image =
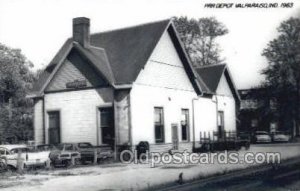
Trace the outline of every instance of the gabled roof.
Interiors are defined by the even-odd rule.
[[[202,79],[207,86],[208,90],[203,92],[209,94],[215,94],[218,92],[216,92],[222,76],[224,74],[228,83],[229,86],[236,100],[240,101],[240,97],[235,85],[233,81],[230,73],[228,68],[226,64],[219,64],[215,65],[211,65],[199,67],[195,68],[195,69],[199,76],[201,76]]]
[[[219,65],[213,65],[198,67],[197,66],[196,70],[200,77],[201,76],[204,82],[207,86],[210,92],[212,93],[216,93],[217,88],[220,80],[225,70],[226,66],[225,64],[221,64]]]
[[[34,83],[32,88],[31,90],[31,94],[35,95],[39,95],[41,92],[43,88],[53,73],[57,65],[59,65],[59,63],[63,61],[61,60],[67,56],[66,54],[70,52],[71,48],[73,47],[72,40],[73,39],[68,39],[63,45],[51,61],[48,65],[39,76],[38,80]]]
[[[165,31],[169,32],[181,60],[195,89],[196,92],[200,94],[202,88],[206,89],[206,85],[196,73],[193,68],[185,51],[180,41],[174,26],[170,20],[164,20],[162,21],[156,22],[105,32],[93,34],[90,37],[90,42],[91,46],[87,48],[82,47],[79,43],[74,43],[72,39],[68,39],[41,75],[38,81],[33,88],[32,93],[41,95],[48,84],[70,51],[75,48],[77,50],[90,61],[90,62],[107,81],[113,86],[133,84],[141,70],[145,65],[158,42]]]
[[[159,40],[162,34],[166,29],[170,22],[170,20],[164,20],[162,21],[156,22],[122,29],[99,33],[91,35],[91,45],[104,48],[106,50],[111,67],[116,80],[116,84],[126,84],[135,82],[137,76],[148,60],[152,52]]]

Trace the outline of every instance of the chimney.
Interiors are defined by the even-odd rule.
[[[73,19],[73,41],[75,41],[77,42],[84,47],[88,47],[90,43],[90,19],[85,17],[78,17]]]

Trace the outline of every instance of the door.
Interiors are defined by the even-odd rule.
[[[49,135],[49,144],[59,144],[60,142],[60,116],[59,111],[51,111],[53,112],[48,112],[49,122],[49,131],[48,129]]]
[[[102,144],[110,144],[108,145],[114,146],[115,136],[114,119],[113,108],[111,107],[106,107],[104,108],[100,108],[100,125]]]
[[[220,138],[224,138],[225,131],[223,130],[225,129],[224,126],[224,112],[222,111],[218,111],[218,137]]]
[[[175,124],[170,125],[172,126],[172,140],[173,148],[174,150],[178,150],[178,126],[179,125]]]

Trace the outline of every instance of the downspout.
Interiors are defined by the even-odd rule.
[[[42,122],[43,128],[43,143],[46,144],[46,132],[45,117],[46,113],[45,112],[45,96],[43,96],[42,101],[42,109],[43,115],[42,116],[43,124]]]
[[[131,100],[130,91],[129,89],[128,96],[128,127],[129,133],[128,131],[129,144],[131,148],[132,146],[132,130],[131,115]]]
[[[193,98],[192,101],[192,112],[193,112],[192,116],[193,120],[192,118],[193,124],[193,150],[194,150],[196,146],[195,139],[195,109],[194,102],[195,100],[199,100],[198,96],[197,98]]]
[[[117,116],[115,112],[117,111],[116,101],[115,92],[116,91],[114,88],[113,95],[113,103],[114,113],[113,111],[114,115],[114,126],[115,132],[114,147],[114,159],[116,162],[117,158],[117,141],[119,136],[118,135],[119,132],[117,130],[117,125],[116,116]]]
[[[218,132],[218,99],[217,94],[213,94],[214,97],[215,95],[216,101],[212,101],[216,104],[216,129]],[[214,136],[214,135],[213,134],[213,136]]]

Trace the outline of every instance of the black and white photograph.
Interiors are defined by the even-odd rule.
[[[102,191],[106,190],[131,191],[139,190],[152,191],[190,190],[219,191],[266,191],[300,191],[300,1],[295,0],[81,0],[0,0],[0,191]]]

